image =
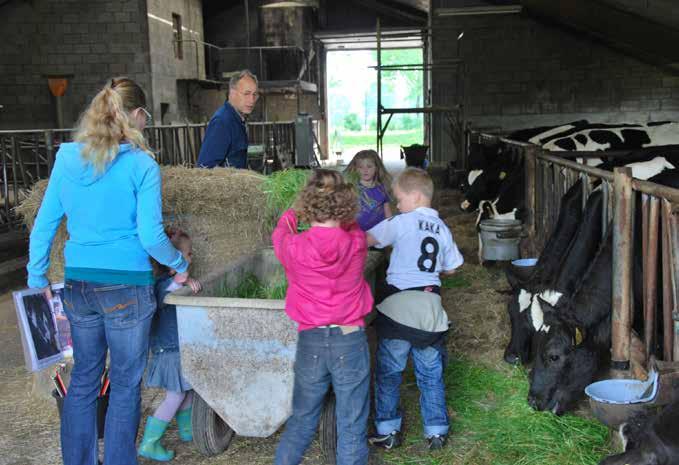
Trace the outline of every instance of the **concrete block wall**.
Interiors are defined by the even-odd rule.
[[[439,17],[434,7],[432,51],[434,62],[457,56],[456,38],[464,30],[460,51],[466,67],[463,96],[467,120],[477,127],[500,127],[506,130],[586,119],[598,122],[640,122],[664,120],[679,120],[679,77],[657,67],[620,53],[577,33],[538,21],[523,14]],[[434,104],[445,105],[457,102],[462,97],[455,94],[454,73],[447,71],[434,71],[432,94]],[[436,144],[434,159],[442,161],[455,159],[458,155],[442,144]],[[441,139],[443,128],[434,124],[434,141]]]
[[[161,124],[183,123],[191,121],[191,117],[180,103],[179,93],[186,91],[186,86],[178,84],[177,80],[190,80],[205,79],[205,64],[202,0],[147,0],[150,60],[153,98],[153,113],[156,123]],[[173,14],[180,15],[182,24],[183,56],[181,60],[175,56],[175,41],[173,29]],[[164,113],[160,108],[167,108]]]
[[[102,0],[34,0],[30,2],[12,1],[0,5],[0,15],[3,19],[0,31],[0,129],[43,128],[56,127],[55,106],[47,84],[47,75],[71,75],[67,92],[63,98],[65,126],[72,126],[88,102],[111,76],[126,75],[138,81],[149,94],[151,85],[145,0],[123,0],[115,2]]]

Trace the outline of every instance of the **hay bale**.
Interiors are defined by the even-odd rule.
[[[221,267],[238,256],[250,253],[262,245],[270,236],[271,212],[266,207],[267,199],[262,187],[265,177],[251,171],[231,169],[220,169],[210,170],[180,167],[161,167],[162,177],[163,214],[166,224],[175,225],[187,231],[194,241],[193,259],[191,270],[192,276],[202,276]],[[68,235],[63,221],[53,242],[48,277],[52,283],[63,281],[64,271],[63,247]],[[25,225],[31,230],[47,186],[47,181],[43,180],[35,184],[28,197],[15,211],[23,217]]]

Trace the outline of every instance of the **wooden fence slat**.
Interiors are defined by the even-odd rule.
[[[632,278],[633,233],[634,223],[633,218],[634,198],[632,190],[631,168],[619,167],[614,169],[614,192],[615,196],[614,213],[613,248],[613,308],[611,333],[612,339],[612,352],[611,367],[615,370],[628,370],[630,366],[630,357],[632,302],[631,298]]]
[[[672,271],[673,267],[671,263],[672,257],[670,234],[670,228],[671,204],[663,198],[661,211],[662,231],[662,263],[663,285],[663,335],[664,339],[663,350],[663,360],[668,361],[673,361],[673,327],[672,312],[673,308]]]

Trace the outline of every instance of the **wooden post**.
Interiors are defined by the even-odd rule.
[[[632,287],[633,233],[634,223],[634,200],[632,186],[632,173],[629,167],[619,167],[614,169],[614,197],[615,195],[613,234],[613,298],[612,335],[612,352],[611,369],[616,370],[629,370],[630,362]]]
[[[660,208],[660,203],[658,198],[644,195],[644,218],[646,222],[643,229],[644,235],[643,258],[644,294],[644,338],[646,350],[646,359],[650,361],[650,356],[654,353],[656,326],[656,319],[658,264],[658,239]]]
[[[535,257],[537,253],[536,236],[536,224],[535,220],[536,210],[536,159],[538,146],[524,148],[524,153],[525,205],[524,228],[527,233],[527,237],[524,243],[524,256],[531,257]]]
[[[673,327],[673,359],[675,362],[679,360],[679,309],[676,307],[679,302],[679,255],[676,248],[679,247],[679,226],[678,219],[675,213],[669,214],[670,228],[670,239],[669,239],[672,262],[671,270],[673,303],[672,311]]]
[[[671,204],[664,198],[661,212],[662,220],[662,262],[663,284],[663,334],[664,340],[663,357],[666,362],[673,361],[673,336],[674,332],[672,314],[674,304],[672,284],[672,242],[670,238],[671,234],[670,220],[671,212]]]

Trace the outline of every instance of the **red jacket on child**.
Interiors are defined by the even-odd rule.
[[[356,223],[341,227],[323,227],[315,226],[304,232],[297,233],[297,217],[291,208],[283,214],[273,232],[272,239],[275,254],[284,267],[288,282],[286,298],[286,312],[290,318],[299,324],[298,331],[331,324],[353,326],[364,326],[364,316],[372,310],[373,302],[370,287],[363,277],[364,267],[367,255],[367,246],[365,234]]]

